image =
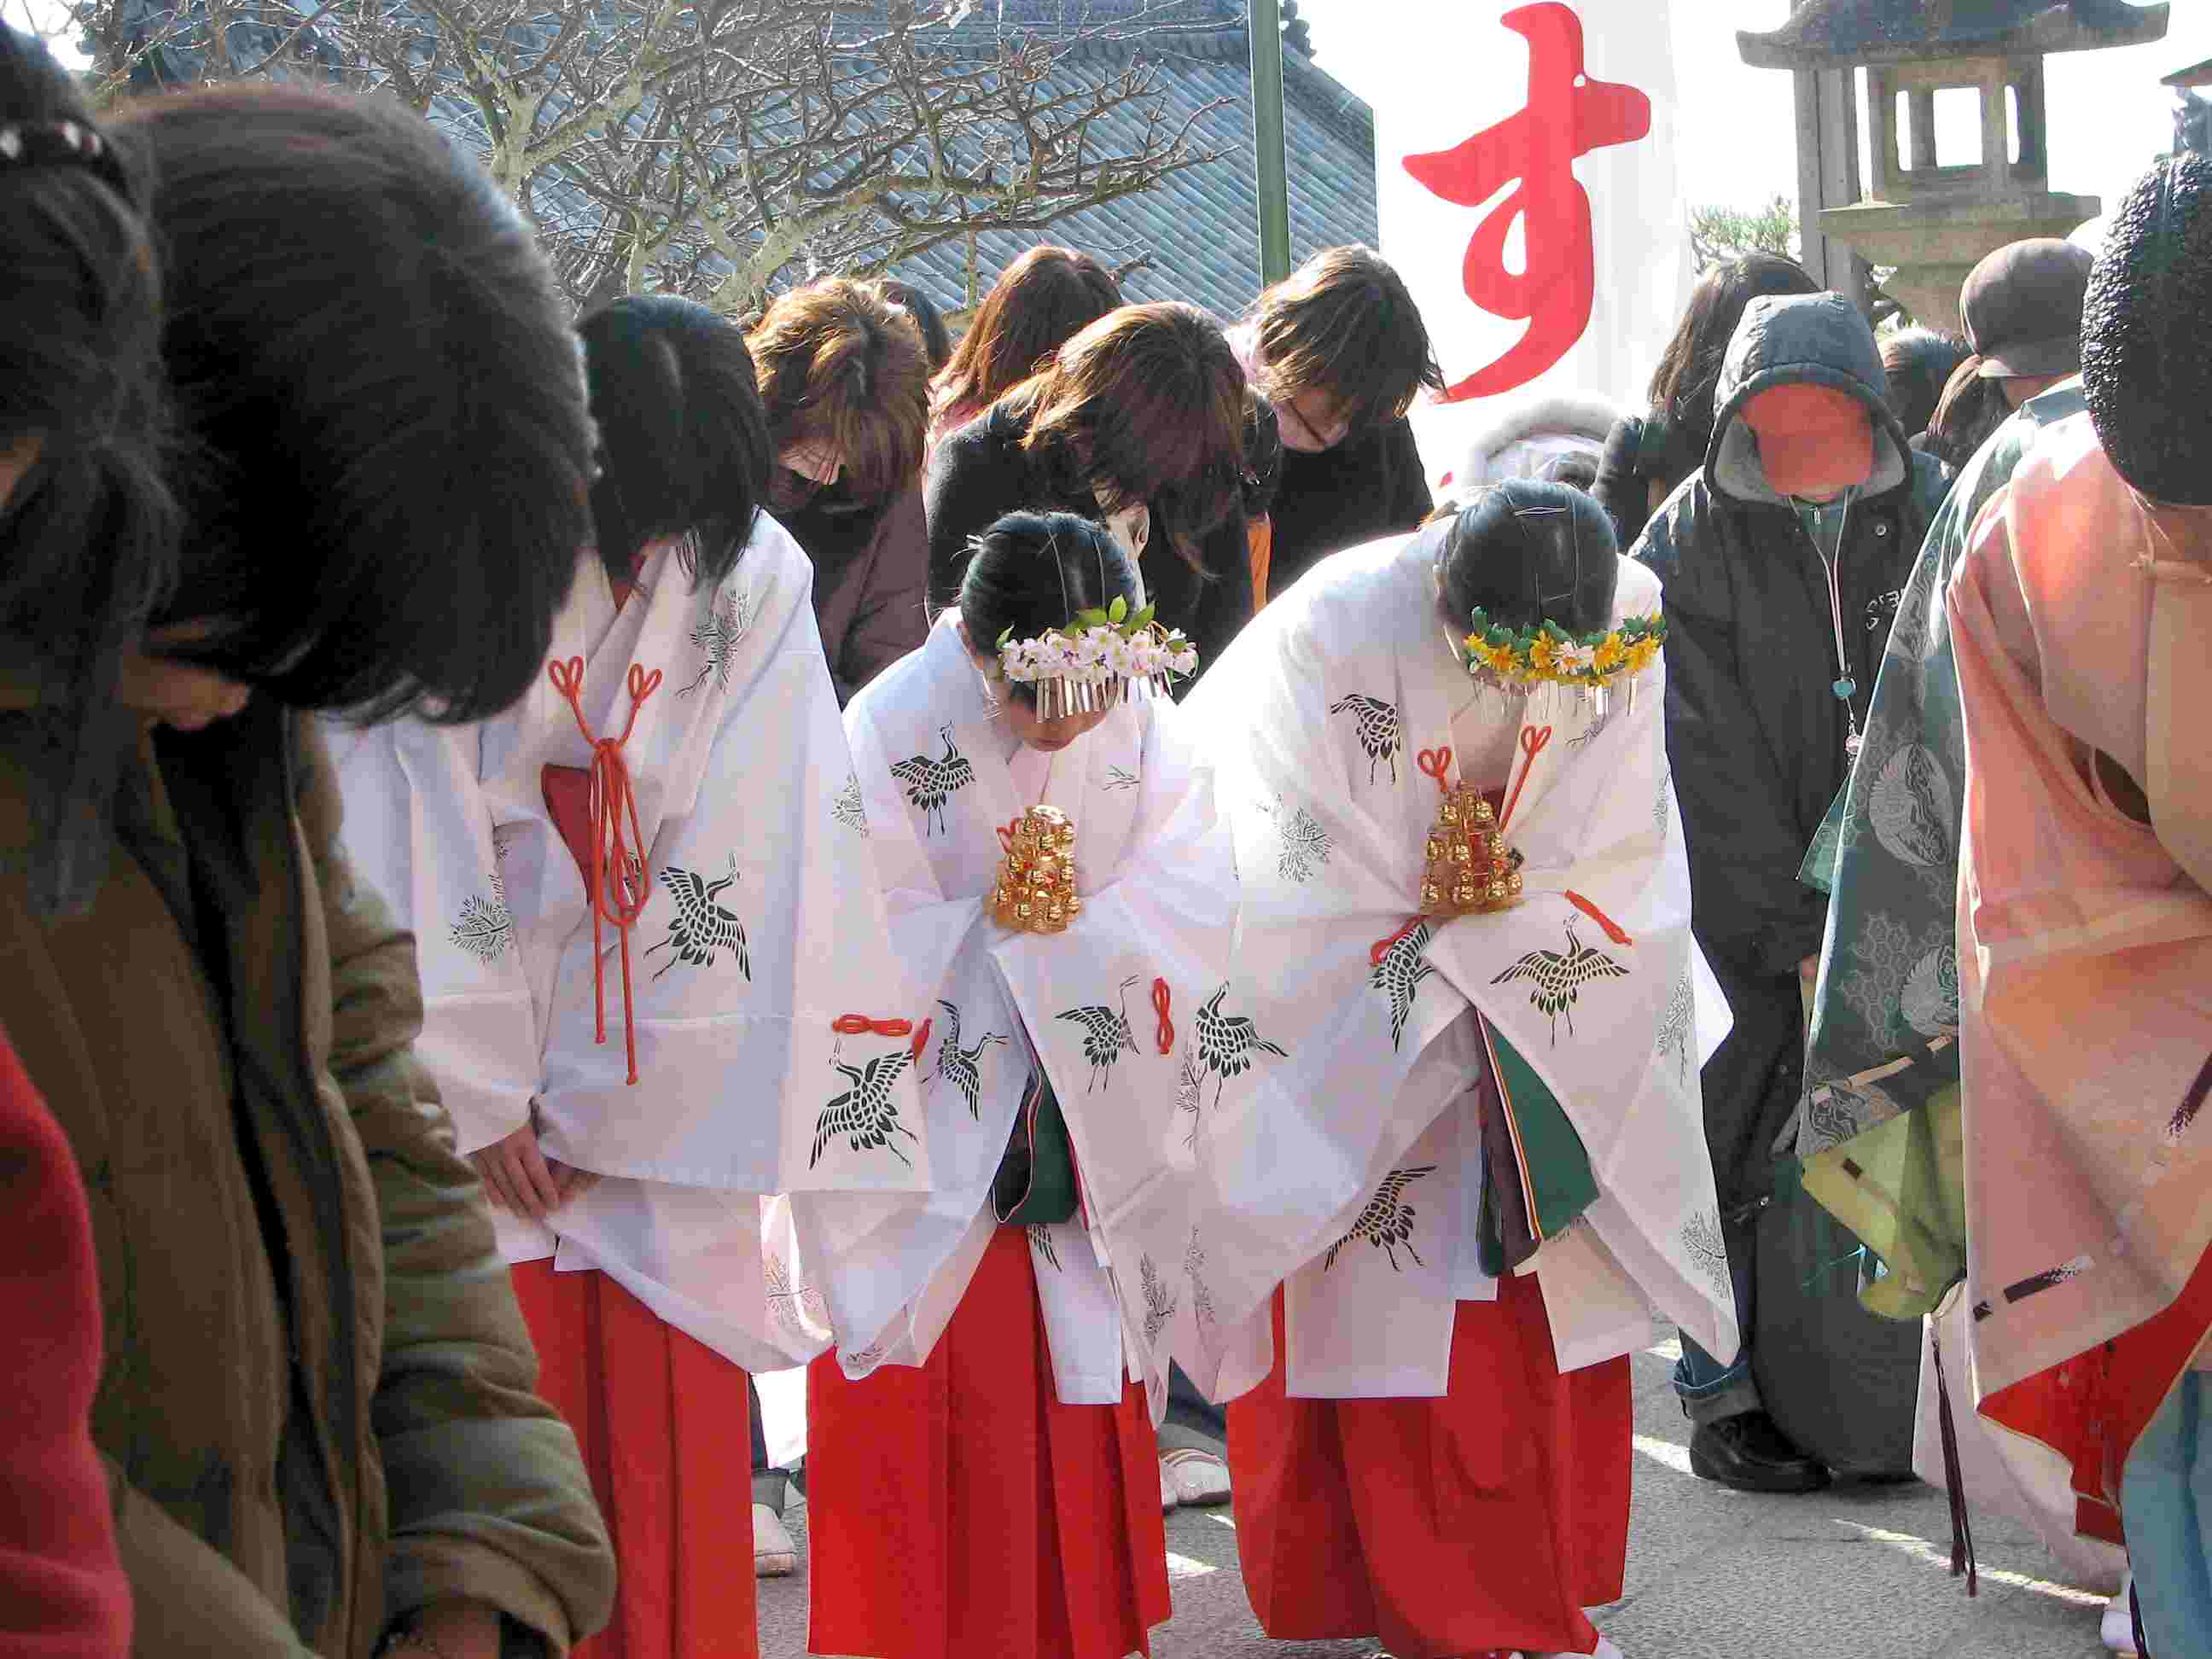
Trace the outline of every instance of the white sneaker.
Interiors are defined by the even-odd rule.
[[[2130,1573],[2124,1575],[2118,1593],[2107,1605],[2101,1620],[2100,1636],[2104,1646],[2115,1655],[2134,1656],[2137,1651],[2135,1644],[2130,1597],[2132,1578]]]
[[[1163,1477],[1182,1505],[1200,1507],[1224,1504],[1231,1500],[1231,1477],[1224,1459],[1212,1453],[1197,1449],[1183,1448],[1167,1450],[1160,1455]]]
[[[756,1576],[760,1577],[789,1576],[797,1571],[797,1552],[795,1544],[779,1515],[769,1505],[756,1503],[751,1508]]]

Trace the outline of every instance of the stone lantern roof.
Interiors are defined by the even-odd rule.
[[[1831,69],[1856,64],[1907,62],[1958,55],[2039,55],[2145,43],[2164,38],[2168,23],[2168,3],[2132,4],[2126,0],[1800,0],[1788,23],[1771,32],[1738,31],[1741,58],[1751,66],[1779,69]]]

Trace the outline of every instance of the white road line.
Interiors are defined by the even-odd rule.
[[[2104,1595],[2057,1583],[2020,1572],[1984,1565],[1978,1568],[1978,1577],[1983,1580],[2019,1589],[2081,1607],[2103,1607],[2108,1600]],[[1874,1541],[1889,1546],[1914,1559],[1948,1571],[1950,1564],[1948,1551],[1942,1551],[1928,1540],[1911,1534],[1898,1533],[1839,1519],[1836,1523],[1857,1532]]]
[[[1637,1452],[1680,1474],[1692,1474],[1687,1448],[1670,1441],[1639,1434],[1632,1439]]]
[[[1166,1555],[1168,1575],[1171,1581],[1194,1578],[1211,1575],[1219,1570],[1218,1566],[1169,1551]]]

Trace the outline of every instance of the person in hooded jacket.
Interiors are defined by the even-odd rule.
[[[1669,756],[1687,836],[1697,936],[1732,1006],[1735,1029],[1702,1070],[1706,1121],[1746,1351],[1727,1367],[1687,1340],[1674,1382],[1693,1423],[1692,1472],[1747,1491],[1809,1491],[1826,1483],[1827,1471],[1775,1425],[1753,1373],[1757,1279],[1753,1220],[1771,1198],[1773,1151],[1802,1094],[1803,990],[1818,967],[1826,899],[1798,878],[1803,860],[1850,769],[1899,592],[1946,489],[1939,464],[1914,452],[1889,403],[1879,349],[1869,325],[1848,301],[1834,294],[1757,297],[1747,305],[1718,376],[1713,434],[1703,466],[1676,489],[1645,528],[1633,551],[1664,583]]]
[[[1599,472],[1590,491],[1613,520],[1620,545],[1629,548],[1674,489],[1699,467],[1710,446],[1715,423],[1716,389],[1727,350],[1749,302],[1763,295],[1809,295],[1820,286],[1794,259],[1759,251],[1714,268],[1699,279],[1650,383],[1648,411],[1615,422],[1606,441]]]

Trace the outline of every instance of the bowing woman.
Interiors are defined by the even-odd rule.
[[[755,1651],[753,1575],[744,1570],[750,1516],[746,1367],[787,1367],[826,1343],[815,1313],[839,1261],[821,1257],[806,1285],[762,1256],[763,1198],[798,1188],[910,1185],[924,1159],[910,1082],[887,1066],[867,1123],[824,1134],[825,1104],[844,1091],[845,1024],[896,1027],[904,998],[881,953],[884,922],[811,605],[806,556],[757,507],[770,443],[745,343],[734,327],[687,301],[630,296],[580,325],[603,468],[590,496],[597,539],[554,626],[550,662],[515,709],[478,726],[439,728],[412,721],[348,740],[339,759],[354,849],[418,937],[426,1010],[422,1049],[495,1205],[501,1243],[544,1365],[543,1385],[575,1429],[615,1539],[622,1583],[602,1659]]]
[[[1272,399],[1279,423],[1284,456],[1273,511],[1272,555],[1261,598],[1281,593],[1323,556],[1382,536],[1413,530],[1427,515],[1432,503],[1407,413],[1422,391],[1439,391],[1444,383],[1418,308],[1396,271],[1370,249],[1352,245],[1320,251],[1288,277],[1266,289],[1230,337],[1252,384]]]
[[[955,605],[974,540],[1006,514],[1021,511],[1069,512],[1108,523],[1137,563],[1161,621],[1186,633],[1204,664],[1213,659],[1253,613],[1250,565],[1240,506],[1247,411],[1243,376],[1220,330],[1195,307],[1174,302],[1121,307],[1075,333],[1041,369],[936,446],[924,482],[933,605]]]
[[[890,900],[892,945],[935,1009],[923,1070],[937,1194],[878,1220],[878,1296],[902,1310],[884,1339],[816,1361],[809,1379],[812,1647],[879,1659],[1016,1653],[1043,1659],[1122,1659],[1170,1613],[1153,1428],[1169,1349],[1190,1313],[1187,1182],[1199,1095],[1216,1092],[1199,1044],[1211,1006],[1241,1003],[1225,968],[1237,877],[1206,772],[1193,763],[1164,682],[1195,666],[1184,641],[1146,624],[1134,561],[1100,525],[1068,514],[1021,514],[989,526],[964,566],[957,605],[938,617],[927,643],[862,690],[846,714],[874,848]],[[883,1328],[879,1308],[849,1328]]]
[[[1254,1608],[1269,1636],[1300,1641],[1371,1635],[1401,1659],[1610,1652],[1583,1610],[1620,1595],[1627,1534],[1631,1449],[1629,1352],[1649,1342],[1650,1303],[1722,1352],[1735,1346],[1729,1283],[1698,1110],[1696,971],[1685,856],[1666,763],[1656,579],[1620,559],[1602,511],[1564,485],[1514,481],[1411,535],[1338,555],[1263,612],[1183,711],[1208,738],[1243,878],[1237,956],[1272,965],[1249,1015],[1289,1048],[1210,1117],[1201,1139],[1191,1255],[1203,1263],[1205,1320],[1182,1363],[1229,1407],[1240,1559]]]

